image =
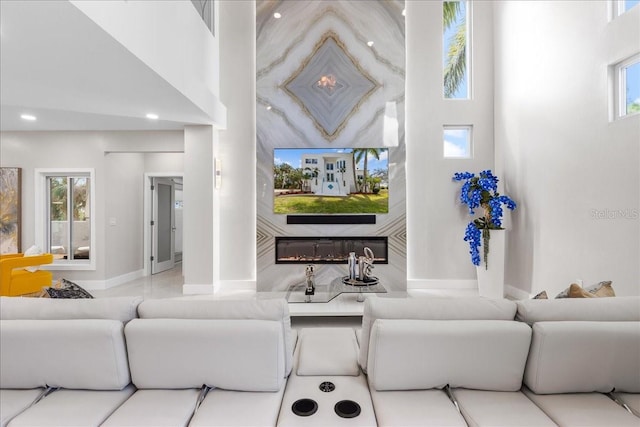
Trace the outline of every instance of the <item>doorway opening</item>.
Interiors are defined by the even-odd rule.
[[[181,265],[183,257],[182,251],[183,223],[182,217],[183,203],[183,177],[181,172],[172,174],[145,174],[145,212],[144,243],[145,275],[155,274],[169,270]]]

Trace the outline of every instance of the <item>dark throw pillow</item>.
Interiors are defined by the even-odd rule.
[[[46,292],[50,298],[80,299],[95,298],[91,294],[84,289],[78,285],[65,279],[61,279],[60,283],[52,287],[46,288]]]

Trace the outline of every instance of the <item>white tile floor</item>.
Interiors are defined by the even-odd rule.
[[[182,288],[184,281],[182,274],[182,265],[178,264],[174,269],[154,275],[146,276],[106,290],[94,290],[90,291],[95,298],[123,296],[141,296],[146,299],[153,299],[182,297],[190,299],[250,299],[256,297],[256,292],[249,290],[227,290],[208,295],[183,295]],[[362,320],[362,312],[364,304],[356,301],[356,294],[345,294],[337,297],[328,304],[309,304],[297,303],[289,304],[292,321],[292,326],[296,329],[307,327],[334,327],[338,326],[347,327],[360,327]],[[479,296],[476,289],[452,289],[448,290],[436,289],[415,289],[408,292],[401,297],[470,297]],[[377,297],[374,293],[366,297]]]
[[[183,296],[182,288],[184,281],[182,274],[182,265],[180,262],[175,268],[158,274],[142,277],[118,286],[104,290],[95,290],[89,291],[97,298],[103,297],[126,296],[142,296],[146,299],[170,298]],[[409,297],[469,297],[478,296],[477,289],[412,289],[407,292]],[[255,298],[255,291],[245,290],[237,291],[224,291],[218,292],[211,296],[217,299],[238,298]]]
[[[173,269],[153,275],[142,277],[115,287],[104,290],[91,290],[90,292],[95,298],[105,297],[128,296],[142,296],[146,299],[154,299],[178,297],[183,295],[182,288],[184,281],[182,274],[182,264],[178,263]]]

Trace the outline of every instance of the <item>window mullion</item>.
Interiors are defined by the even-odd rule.
[[[67,177],[67,223],[68,249],[68,259],[73,261],[74,257],[73,244],[72,245],[73,239],[73,197],[74,199],[73,190],[74,178],[70,177]]]

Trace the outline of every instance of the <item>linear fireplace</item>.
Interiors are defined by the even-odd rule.
[[[374,255],[374,263],[379,264],[388,264],[388,244],[387,237],[376,236],[366,237],[275,237],[276,241],[275,248],[276,264],[301,264],[305,263],[320,264],[346,264],[350,252],[355,252],[357,257],[364,255],[364,248],[367,247],[371,249]]]

